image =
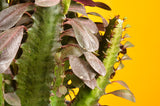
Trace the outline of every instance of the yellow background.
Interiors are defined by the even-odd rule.
[[[135,45],[134,49],[133,47],[128,49],[128,54],[132,59],[133,60],[125,61],[123,62],[125,66],[124,69],[117,71],[116,75],[113,80],[122,80],[126,82],[134,94],[136,98],[136,103],[133,103],[125,99],[110,95],[105,96],[101,98],[100,103],[107,105],[114,106],[160,106],[160,84],[159,80],[160,76],[160,64],[159,66],[160,60],[160,52],[159,48],[160,44],[160,33],[159,35],[160,27],[160,1],[158,0],[93,0],[96,1],[101,1],[109,5],[112,9],[112,11],[105,11],[105,10],[94,7],[94,8],[87,7],[87,11],[94,11],[98,12],[102,15],[107,19],[116,15],[120,15],[122,19],[124,16],[128,17],[128,18],[126,23],[131,25],[131,29],[130,27],[126,32],[131,36],[131,38],[127,39]],[[112,84],[114,85],[109,85],[106,90],[106,92],[108,92],[116,89],[123,88],[117,84]],[[100,19],[95,18],[94,20],[98,20]]]

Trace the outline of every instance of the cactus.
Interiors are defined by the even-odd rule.
[[[60,47],[60,43],[58,41],[59,34],[61,30],[61,26],[60,28],[61,22],[63,17],[61,13],[61,7],[59,5],[55,6],[46,8],[38,7],[33,17],[34,21],[34,23],[28,32],[28,37],[27,42],[22,45],[23,50],[23,54],[19,60],[17,62],[19,66],[19,72],[17,76],[18,88],[17,92],[20,97],[23,106],[27,106],[31,105],[36,106],[40,105],[40,104],[45,106],[49,104],[50,90],[51,83],[53,79],[53,69],[55,68],[54,57],[54,56],[56,52]]]
[[[5,9],[1,8],[0,16],[0,73],[4,73],[4,80],[0,75],[0,85],[1,89],[0,96],[0,104],[8,105],[37,106],[79,106],[83,105],[86,106],[92,106],[97,105],[100,97],[105,94],[105,87],[112,82],[110,82],[110,78],[114,75],[115,71],[123,67],[122,60],[126,60],[129,58],[126,54],[126,48],[133,46],[130,42],[127,42],[123,45],[119,42],[127,36],[122,36],[123,28],[123,21],[117,16],[110,20],[109,25],[107,22],[100,14],[92,12],[87,14],[85,10],[84,6],[98,7],[107,10],[112,10],[109,6],[103,3],[90,0],[42,0],[44,1],[36,0],[30,0],[26,2],[26,0],[13,0],[9,3],[9,7]],[[125,98],[134,102],[134,97],[125,83],[121,81],[114,81],[127,88],[126,89],[108,93],[106,94],[111,94]],[[74,94],[74,88],[79,88],[79,93],[72,101],[67,101],[65,97],[71,90]],[[88,14],[102,17],[103,23],[94,22],[88,18]],[[113,68],[116,62],[120,63],[119,68]],[[105,35],[101,36],[99,35],[99,31],[105,31]],[[119,52],[125,55],[117,60]],[[0,5],[3,5],[5,1],[0,1]],[[85,15],[80,17],[79,18],[78,13]],[[72,84],[68,84],[69,80],[71,80]],[[126,95],[130,93],[130,96]],[[5,98],[5,104],[3,102]]]
[[[98,99],[104,94],[105,94],[105,89],[106,85],[110,83],[109,78],[110,80],[110,76],[113,72],[113,66],[115,63],[117,59],[117,56],[120,51],[120,42],[122,34],[122,25],[123,21],[119,19],[118,19],[115,17],[111,22],[113,21],[115,23],[111,23],[115,28],[114,27],[112,34],[113,32],[113,38],[111,38],[111,45],[109,49],[108,48],[106,55],[107,53],[107,57],[104,60],[105,67],[107,71],[106,75],[103,78],[102,76],[97,79],[98,87],[100,88],[96,88],[93,90],[91,90],[87,88],[82,88],[79,93],[77,98],[76,97],[77,101],[74,102],[74,106],[81,106],[82,103],[85,106],[92,106],[96,104],[97,104]],[[107,26],[109,27],[112,25]],[[77,99],[78,97],[80,99]]]

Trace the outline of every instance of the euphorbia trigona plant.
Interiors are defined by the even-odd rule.
[[[135,100],[133,95],[126,84],[122,81],[116,81],[110,82],[110,78],[114,76],[115,72],[123,67],[122,61],[130,59],[126,52],[126,48],[134,46],[129,41],[122,45],[121,41],[129,36],[126,34],[122,36],[122,32],[129,26],[123,27],[123,20],[119,19],[119,16],[115,16],[114,18],[109,20],[109,24],[100,14],[94,12],[86,13],[84,6],[98,7],[107,10],[111,10],[109,6],[101,2],[95,2],[91,0],[34,0],[12,0],[8,3],[4,0],[0,0],[0,7],[1,10],[0,15],[0,73],[2,73],[0,76],[0,105],[29,106],[49,106],[47,105],[56,106],[98,106],[98,100],[103,95],[111,94],[128,99],[134,102]],[[116,82],[127,88],[107,93],[105,93],[105,87],[109,84]],[[74,88],[79,88],[79,92],[74,99],[72,97],[71,101],[67,101],[65,97],[71,89],[72,93]],[[89,19],[88,15],[92,15],[101,17],[103,22],[94,22]],[[119,63],[119,67],[114,67],[114,63]],[[103,31],[104,35],[100,35],[99,31]],[[72,83],[68,85],[68,81],[72,81]],[[123,55],[120,58],[119,54]]]

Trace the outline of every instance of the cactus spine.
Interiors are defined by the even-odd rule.
[[[63,16],[61,10],[62,10],[60,5],[56,5],[56,6],[49,7],[47,8],[37,7],[34,16],[33,15],[34,22],[33,26],[29,29],[28,34],[28,38],[26,42],[22,45],[23,53],[21,57],[17,62],[17,63],[19,67],[19,72],[17,76],[18,87],[17,92],[18,96],[20,97],[22,106],[46,106],[49,104],[49,100],[51,88],[51,83],[53,80],[54,75],[53,72],[55,67],[55,63],[54,56],[57,51],[58,48],[62,45],[58,42],[59,34],[61,30],[61,24]]]
[[[111,43],[110,47],[107,51],[107,56],[104,60],[103,62],[104,62],[105,67],[107,71],[107,74],[103,77],[104,76],[100,76],[97,80],[97,81],[99,88],[95,88],[94,90],[90,90],[90,89],[85,87],[84,89],[83,86],[80,90],[79,94],[77,95],[76,100],[75,100],[73,105],[76,106],[95,106],[93,105],[97,104],[98,100],[100,97],[101,96],[105,93],[105,88],[107,84],[109,84],[110,75],[113,73],[113,66],[115,63],[117,59],[117,56],[120,51],[120,42],[123,28],[122,30],[122,27],[123,21],[119,19],[116,19],[115,23],[112,25],[115,25],[115,28],[113,30],[113,38],[111,38]]]

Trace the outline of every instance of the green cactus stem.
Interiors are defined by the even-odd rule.
[[[61,25],[63,17],[62,10],[60,5],[56,5],[56,6],[49,7],[47,8],[37,7],[34,16],[33,15],[34,22],[33,26],[29,29],[28,34],[28,38],[26,42],[22,45],[23,53],[21,57],[17,62],[17,63],[19,67],[19,71],[17,77],[18,86],[17,91],[18,96],[20,97],[22,106],[48,106],[49,104],[49,100],[51,88],[51,84],[53,80],[54,76],[53,72],[56,64],[55,61],[54,56],[58,49],[62,45],[58,41],[60,32],[62,29]]]
[[[112,36],[112,32],[115,27],[115,23],[117,19],[116,20],[116,16],[115,18],[111,19],[109,24],[106,28],[106,30],[104,36],[102,36],[102,39],[104,40],[100,41],[100,44],[98,52],[99,56],[98,57],[102,62],[104,60],[106,56],[105,56],[104,52],[106,52],[108,48],[108,44],[109,44],[107,41],[108,39],[109,42]],[[106,38],[107,40],[105,40]]]
[[[4,91],[3,88],[4,87],[3,82],[3,77],[1,73],[0,76],[0,106],[3,106],[4,104],[3,91]]]
[[[53,93],[54,95],[50,97],[51,103],[50,102],[51,106],[66,106],[65,101],[64,100],[65,96],[59,97],[57,97],[56,92],[53,91]]]
[[[53,96],[50,97],[51,103],[50,102],[51,106],[66,106],[65,102],[64,95],[60,97],[57,96],[56,92],[58,92],[59,87],[63,84],[64,76],[65,78],[64,73],[64,67],[65,69],[64,64],[61,59],[61,53],[56,53],[55,56],[56,64],[56,68],[55,66],[54,72],[55,78],[53,82],[53,91],[52,89]]]
[[[94,88],[96,89],[92,90],[86,87],[81,87],[80,90],[79,94],[77,95],[76,99],[73,104],[73,106],[93,106],[97,104],[100,97],[105,93],[105,89],[106,85],[107,85],[111,82],[109,82],[110,76],[113,72],[113,67],[117,59],[118,54],[120,51],[120,44],[122,32],[122,27],[123,21],[119,19],[116,19],[116,23],[115,27],[113,31],[113,36],[110,41],[111,43],[110,47],[107,51],[107,56],[104,60],[103,62],[104,62],[105,67],[107,71],[107,74],[103,77],[104,76],[100,76],[97,80],[98,86],[100,88]]]

